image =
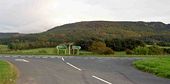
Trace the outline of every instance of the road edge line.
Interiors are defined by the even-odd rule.
[[[101,81],[108,84],[113,84],[103,79],[93,75],[92,77]]]
[[[83,71],[81,69],[75,66],[70,63],[67,62],[65,63],[76,69],[80,71]]]

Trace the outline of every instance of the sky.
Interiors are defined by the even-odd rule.
[[[36,33],[45,31],[52,28],[53,27],[65,24],[83,21],[94,21],[98,20],[111,21],[145,21],[149,22],[154,21],[160,21],[169,24],[170,22],[170,0],[0,0],[0,32],[9,32],[30,33]]]

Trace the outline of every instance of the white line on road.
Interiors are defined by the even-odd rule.
[[[101,81],[108,84],[113,84],[103,79],[96,76],[92,76],[92,77]]]
[[[65,60],[62,56],[62,60],[65,61]]]
[[[23,59],[15,59],[15,61],[26,62],[28,63],[30,61]]]
[[[76,69],[80,71],[83,71],[81,69],[67,62],[66,64],[67,64]]]

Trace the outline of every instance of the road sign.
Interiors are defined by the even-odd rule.
[[[81,46],[72,46],[72,49],[76,49],[80,50],[81,48]]]
[[[55,48],[60,49],[67,49],[67,46],[58,46]]]

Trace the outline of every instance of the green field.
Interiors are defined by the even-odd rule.
[[[7,62],[3,61],[0,60],[0,84],[15,84],[17,76],[17,72],[14,66],[11,64]]]
[[[151,73],[160,77],[169,78],[170,80],[170,57],[166,57],[164,58],[153,58],[141,60],[137,61],[133,63],[135,67],[139,69],[140,70]]]
[[[58,55],[57,50],[56,48],[39,48],[35,49],[21,50],[15,50],[17,51],[13,50],[7,49],[9,48],[5,45],[0,45],[0,54],[14,54],[18,55],[16,54],[27,55]],[[85,51],[84,51],[80,51],[80,55],[99,55],[94,53],[93,52]],[[62,54],[63,53],[59,54],[62,55]]]
[[[170,47],[169,46],[165,47],[167,46],[158,46],[161,48],[166,49],[170,49]],[[154,45],[146,45],[146,47],[150,47]]]
[[[0,53],[3,54],[20,54],[33,55],[39,55],[37,54],[44,55],[53,55],[57,54],[56,49],[54,48],[41,48],[35,49],[21,50],[13,50],[7,49],[9,48],[5,45],[0,45]]]
[[[59,55],[57,52],[56,48],[40,48],[34,49],[20,50],[13,50],[7,49],[9,48],[5,45],[0,45],[0,54],[5,54],[20,55]],[[102,55],[87,51],[80,51],[80,55],[78,56],[92,56],[107,57],[114,57],[112,56],[117,57],[163,57],[159,55],[127,55],[125,51],[120,51],[122,52],[116,51],[114,52],[116,53],[109,55]],[[70,55],[65,55],[61,53],[60,55],[64,56],[68,56]],[[170,56],[168,55],[163,55],[166,56]]]

